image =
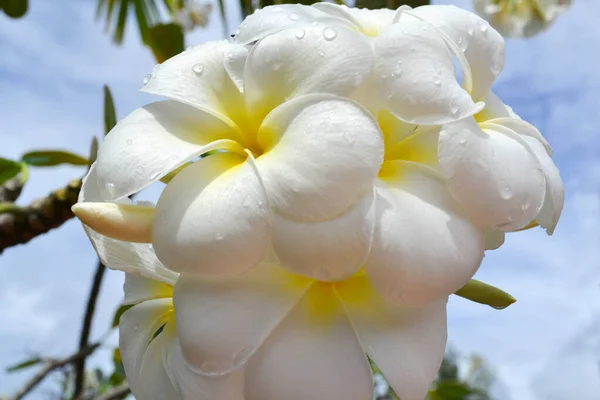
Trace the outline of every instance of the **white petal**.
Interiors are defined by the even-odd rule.
[[[174,299],[179,336],[184,356],[199,374],[209,376],[225,374],[244,365],[270,333],[296,304],[311,282],[307,279],[299,278],[285,272],[279,266],[263,264],[243,275],[224,278],[204,278],[185,276],[180,277],[174,289]]]
[[[100,146],[96,163],[96,171],[100,190],[106,193],[105,199],[119,199],[136,192],[155,182],[172,170],[201,154],[213,149],[230,147],[236,143],[222,139],[237,139],[237,133],[224,121],[208,113],[183,104],[169,100],[150,104],[136,110],[118,123]]]
[[[166,363],[172,349],[171,343],[175,338],[174,326],[168,325],[174,325],[174,321],[167,324],[161,333],[152,340],[144,354],[141,363],[140,374],[136,386],[138,390],[132,393],[139,399],[150,400],[176,400],[183,399],[183,397],[176,388],[176,384],[171,380],[170,375],[172,372],[168,370],[169,366]]]
[[[544,149],[548,156],[552,156],[552,149],[550,145],[538,129],[529,123],[525,121],[520,118],[508,117],[499,117],[485,121],[485,122],[489,123],[503,126],[510,129],[523,137],[530,137],[536,139],[537,142],[541,143]]]
[[[152,246],[148,244],[131,243],[113,239],[99,234],[91,229],[84,226],[85,229],[100,259],[104,265],[111,269],[123,271],[127,273],[166,283],[166,284],[173,285],[177,278],[178,274],[165,268],[162,263],[158,260]]]
[[[444,41],[435,29],[425,26],[423,22],[410,20],[399,24],[394,24],[385,29],[373,42],[375,59],[374,80],[374,88],[383,102],[383,106],[406,122],[435,125],[457,120],[474,115],[484,106],[475,104],[468,93],[459,85],[454,72],[453,57]]]
[[[131,305],[140,303],[147,300],[163,298],[172,298],[173,290],[173,286],[158,280],[145,278],[134,274],[126,273],[124,285],[123,284],[124,296],[123,305]]]
[[[482,233],[465,218],[453,210],[452,201],[444,186],[426,172],[425,168],[409,162],[393,162],[398,171],[397,176],[380,185],[377,189],[377,220],[371,252],[366,262],[366,271],[376,288],[384,298],[393,303],[415,305],[425,304],[450,295],[464,285],[476,272],[483,258],[484,246]]]
[[[244,376],[242,368],[235,370],[230,373],[221,375],[207,376],[198,373],[184,360],[178,338],[174,335],[173,339],[166,363],[168,370],[173,378],[176,382],[184,400],[196,400],[200,399],[215,400],[245,400],[243,394]],[[169,323],[165,329],[169,328]],[[170,332],[163,332],[167,334]]]
[[[472,13],[455,6],[434,5],[415,8],[411,13],[420,17],[437,27],[456,43],[458,47],[463,53],[470,66],[473,85],[471,93],[472,97],[475,101],[481,100],[485,96],[494,80],[501,72],[504,62],[504,38],[484,20]]]
[[[501,99],[491,91],[489,91],[484,99],[485,105],[484,109],[479,113],[475,116],[478,122],[484,122],[496,118],[508,118],[521,119],[513,110],[511,107],[503,103]]]
[[[372,115],[355,103],[330,95],[307,95],[287,102],[276,109],[265,119],[258,133],[259,141],[265,149],[265,154],[257,159],[257,165],[265,184],[272,209],[286,218],[304,221],[320,221],[339,216],[350,208],[360,196],[371,190],[372,184],[383,159],[383,140],[377,124]]]
[[[495,124],[482,124],[481,128],[472,118],[443,126],[440,133],[439,152],[439,164],[448,181],[448,186],[453,196],[478,226],[507,231],[518,229],[528,224],[538,213],[542,206],[546,190],[545,178],[539,162],[524,140],[512,130]]]
[[[316,9],[298,4],[282,4],[284,5],[268,6],[258,10],[244,19],[234,37],[235,43],[248,44],[280,31],[292,25],[302,22],[311,22],[318,18],[327,15]]]
[[[240,93],[244,93],[244,70],[251,46],[247,45],[240,45],[234,47],[225,54],[224,62],[224,66],[230,78],[234,82]]]
[[[157,204],[153,229],[153,243],[159,258],[168,268],[180,272],[215,275],[232,274],[240,273],[252,267],[260,261],[268,243],[269,231],[269,217],[264,190],[253,166],[243,158],[233,153],[216,153],[201,159],[181,172],[167,185]]]
[[[162,96],[193,106],[212,114],[232,124],[232,120],[240,125],[244,126],[245,114],[243,97],[230,77],[226,69],[225,60],[238,52],[243,50],[243,46],[230,43],[226,41],[210,42],[193,47],[171,58],[155,68],[149,80],[141,90],[145,92]]]
[[[282,266],[291,272],[304,276],[311,277],[321,281],[336,281],[344,279],[355,273],[362,265],[368,254],[371,245],[375,220],[375,205],[373,191],[364,196],[347,212],[331,220],[320,222],[303,222],[291,220],[274,213],[272,229],[274,249]]]
[[[345,314],[332,314],[326,323],[311,323],[307,310],[311,307],[310,301],[311,293],[307,293],[301,302],[271,335],[257,353],[251,359],[246,370],[246,400],[281,400],[283,393],[286,400],[328,399],[361,400],[371,399],[373,395],[373,384],[371,372],[365,355]],[[332,289],[330,295],[335,296]],[[333,301],[339,301],[333,296]]]
[[[312,4],[314,7],[333,16],[343,18],[356,25],[366,36],[376,36],[387,26],[391,24],[397,11],[383,8],[383,9],[370,10],[366,9],[350,8],[345,5],[339,5],[325,2]]]
[[[372,63],[372,50],[367,40],[360,33],[339,25],[316,21],[312,23],[300,23],[269,36],[258,42],[251,51],[246,64],[244,76],[245,94],[248,111],[254,120],[260,122],[265,115],[287,99],[310,93],[328,93],[344,96],[351,95],[370,71]]]
[[[155,299],[138,304],[126,311],[120,318],[119,331],[119,346],[127,379],[134,394],[139,393],[143,393],[143,383],[140,379],[140,371],[142,367],[142,361],[145,353],[151,340],[157,331],[166,323],[172,315],[172,299]]]
[[[446,299],[440,300],[424,308],[397,308],[387,307],[375,300],[372,307],[367,307],[363,304],[354,304],[352,292],[346,294],[343,289],[338,289],[357,334],[368,355],[379,368],[398,396],[403,400],[421,400],[425,398],[432,382],[435,378],[443,359],[447,336],[446,315]]]

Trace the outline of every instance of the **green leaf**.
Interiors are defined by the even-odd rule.
[[[40,363],[44,360],[40,359],[42,358],[36,357],[21,362],[15,365],[8,367],[6,370],[7,373],[15,372],[24,369],[31,367]]]
[[[105,135],[116,125],[116,114],[112,94],[108,86],[106,84],[104,87],[104,119]]]
[[[4,10],[5,14],[12,18],[21,18],[27,13],[28,9],[28,0],[0,0],[0,7]]]
[[[149,31],[149,44],[155,56],[157,62],[161,63],[177,54],[181,53],[184,49],[184,36],[182,28],[179,24],[173,23],[168,24],[161,24],[153,26]]]
[[[22,170],[22,166],[20,162],[10,160],[2,158],[0,158],[0,186],[4,184],[7,181],[17,176]]]
[[[113,318],[112,327],[113,328],[117,327],[119,325],[119,321],[122,314],[132,307],[134,306],[132,305],[121,305],[117,310]]]
[[[88,163],[89,161],[88,167],[92,167],[90,166],[96,161],[97,157],[98,147],[99,147],[97,138],[93,137],[91,145],[90,144],[89,158]]]
[[[67,164],[79,166],[86,166],[89,164],[89,160],[79,155],[65,151],[57,150],[42,150],[38,151],[34,151],[26,153],[22,157],[22,162],[32,166],[38,166],[42,167],[55,166],[63,164]]]
[[[13,203],[14,202],[0,202],[0,214],[6,213],[10,213],[17,214],[22,213],[22,209],[18,206]]]
[[[145,10],[144,4],[146,0],[134,0],[134,6],[136,17],[138,23],[138,27],[143,44],[148,44],[149,28],[148,19]]]
[[[485,304],[497,309],[503,309],[516,302],[515,298],[509,294],[495,287],[474,279],[473,279],[455,293],[456,295],[481,304]]]
[[[118,44],[122,44],[127,21],[128,8],[129,4],[129,0],[120,0],[121,2],[115,30],[113,37],[113,41]]]

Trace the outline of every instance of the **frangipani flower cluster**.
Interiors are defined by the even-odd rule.
[[[441,362],[446,340],[446,300],[474,276],[486,250],[502,245],[505,233],[539,224],[552,233],[563,206],[563,188],[548,145],[538,130],[518,117],[489,90],[504,63],[502,37],[483,20],[459,8],[439,6],[369,11],[323,3],[312,6],[290,5],[267,7],[246,18],[231,42],[215,42],[196,46],[156,67],[142,90],[168,98],[138,109],[121,121],[107,136],[84,183],[76,211],[105,265],[127,272],[126,303],[135,305],[121,319],[121,352],[132,391],[139,399],[286,400],[326,399],[371,400],[374,388],[367,355],[376,363],[402,400],[423,400]],[[131,203],[127,197],[160,180],[167,184],[156,205]],[[455,59],[461,67],[462,82],[456,77]]]
[[[527,37],[532,36],[548,28],[561,15],[568,10],[571,4],[571,0],[474,0],[473,3],[476,12],[489,22],[505,37]]]

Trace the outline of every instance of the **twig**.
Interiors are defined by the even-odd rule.
[[[25,385],[11,397],[7,400],[20,400],[39,384],[47,375],[57,369],[85,358],[91,354],[101,343],[96,343],[85,347],[74,354],[63,359],[55,360],[51,359],[47,361],[46,365],[28,381],[27,381]]]
[[[13,211],[5,212],[0,214],[0,255],[5,248],[25,243],[37,236],[46,233],[52,229],[59,227],[65,222],[74,216],[71,210],[72,205],[76,203],[81,186],[81,179],[71,180],[68,185],[49,194],[47,197],[35,200],[29,206],[23,207],[18,207]]]
[[[93,318],[102,281],[106,268],[101,262],[98,262],[92,285],[89,294],[80,337],[79,348],[83,349],[87,347]],[[79,358],[75,364],[75,381],[73,398],[76,400],[83,390],[85,374],[85,358]]]
[[[118,399],[122,396],[127,394],[130,393],[130,389],[128,384],[129,383],[125,382],[115,387],[109,391],[98,396],[93,399],[94,400],[113,400]]]

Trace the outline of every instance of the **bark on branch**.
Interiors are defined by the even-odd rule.
[[[21,244],[26,243],[33,238],[60,226],[75,215],[71,212],[71,207],[76,203],[81,186],[81,179],[76,179],[69,182],[66,186],[51,193],[46,197],[33,201],[30,205],[23,207],[18,207],[6,212],[0,213],[0,255],[6,248]]]

